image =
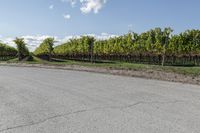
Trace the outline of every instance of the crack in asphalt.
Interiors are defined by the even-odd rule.
[[[9,130],[13,130],[15,129],[27,127],[41,124],[46,122],[46,121],[62,117],[71,115],[76,114],[92,111],[98,110],[109,109],[125,109],[134,107],[141,104],[155,104],[153,103],[158,104],[170,104],[182,102],[184,101],[177,101],[161,102],[156,101],[152,102],[147,102],[139,101],[141,102],[136,102],[136,103],[124,106],[116,106],[102,107],[98,107],[91,109],[87,109],[79,110],[74,112],[63,114],[61,114],[49,117],[45,119],[35,122],[31,122],[27,124],[15,126],[14,127],[10,127],[3,129],[0,130],[0,132],[4,132]]]
[[[31,122],[27,124],[15,126],[13,127],[9,127],[5,129],[0,130],[0,132],[2,132],[15,129],[26,127],[31,126],[37,125],[45,122],[49,120],[61,117],[70,115],[80,113],[88,111],[86,110],[77,110],[79,111],[72,112],[70,113],[57,115],[49,117],[45,119],[41,120],[37,122]]]

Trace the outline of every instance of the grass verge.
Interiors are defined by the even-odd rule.
[[[134,63],[130,63],[114,61],[104,61],[96,63],[85,62],[79,61],[69,60],[65,60],[55,59],[51,62],[35,57],[33,57],[33,61],[28,61],[18,62],[17,59],[13,59],[6,62],[7,63],[20,63],[35,64],[54,65],[64,66],[67,65],[73,65],[89,67],[94,67],[110,69],[124,70],[143,71],[156,71],[169,72],[173,73],[186,75],[193,76],[200,76],[200,67],[195,67],[171,66],[164,66],[164,67],[157,65],[139,64]]]

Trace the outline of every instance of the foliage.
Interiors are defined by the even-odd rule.
[[[162,29],[160,28],[156,28],[139,34],[132,32],[124,35],[106,39],[102,40],[95,40],[94,37],[87,36],[83,36],[79,38],[74,38],[58,46],[54,47],[54,38],[49,38],[45,39],[41,44],[34,52],[37,57],[47,56],[49,60],[53,57],[69,59],[90,60],[108,60],[117,60],[121,61],[134,62],[155,64],[159,64],[182,65],[186,65],[190,64],[199,65],[200,63],[200,30],[186,30],[186,31],[176,35],[171,33],[174,31],[170,28],[166,28]],[[17,44],[18,54],[20,60],[29,55],[29,52],[23,39],[16,38],[15,43]],[[6,47],[2,43],[0,46],[0,56],[11,55],[15,55],[15,48]]]
[[[54,47],[53,49],[54,43],[54,38],[49,38],[45,39],[35,51],[34,54],[38,56],[45,56],[43,55],[48,56],[48,60],[52,60],[51,59],[53,53]]]
[[[16,38],[14,41],[17,46],[18,54],[18,60],[20,61],[24,59],[25,57],[29,56],[29,51],[27,47],[26,48],[26,44],[23,38]]]
[[[170,28],[166,28],[162,30],[161,28],[156,28],[140,34],[134,33],[129,33],[122,36],[111,38],[104,40],[95,40],[93,48],[95,58],[98,59],[112,60],[114,59],[126,61],[143,62],[153,63],[154,62],[164,65],[166,61],[167,62],[171,62],[171,64],[178,62],[184,64],[187,62],[195,62],[193,63],[199,62],[200,52],[200,30],[188,30],[178,35],[172,35],[173,30]],[[72,58],[77,58],[82,59],[86,57],[89,58],[88,54],[89,54],[88,48],[90,43],[87,41],[88,37],[83,37],[78,39],[76,38],[70,40],[70,41],[63,44],[59,46],[55,47],[54,52],[55,52],[55,56],[59,57]]]
[[[7,60],[12,58],[16,56],[17,54],[17,50],[16,49],[12,47],[7,45],[0,42],[0,60]]]
[[[17,50],[14,48],[5,44],[1,43],[0,44],[0,56],[15,56],[17,54]]]
[[[54,53],[57,55],[64,55],[62,56],[69,55],[88,55],[88,54],[90,51],[91,45],[93,45],[94,39],[93,37],[85,36],[80,37],[82,38],[77,38],[71,39],[67,42],[63,44],[56,47],[55,46]]]

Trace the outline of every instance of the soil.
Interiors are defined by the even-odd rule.
[[[150,79],[162,80],[165,81],[178,82],[192,84],[200,85],[200,76],[195,76],[180,74],[169,72],[160,71],[154,70],[130,70],[116,69],[110,68],[92,67],[83,66],[73,65],[61,65],[63,66],[58,65],[54,65],[36,64],[22,64],[14,63],[10,64],[4,63],[0,63],[1,66],[6,66],[25,67],[35,67],[39,68],[56,69],[71,70],[80,71],[93,72],[100,73],[117,75],[126,76],[143,78]]]

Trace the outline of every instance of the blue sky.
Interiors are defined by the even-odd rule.
[[[100,35],[103,33],[118,35],[127,33],[130,28],[134,31],[139,33],[156,27],[172,27],[176,34],[187,29],[200,29],[200,0],[0,0],[0,39],[11,38],[18,36],[37,36],[35,38],[43,36],[55,36],[59,38],[65,38],[66,36],[88,34]]]

